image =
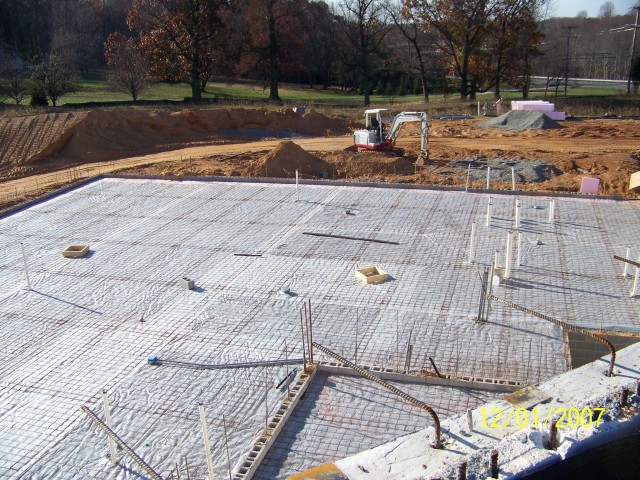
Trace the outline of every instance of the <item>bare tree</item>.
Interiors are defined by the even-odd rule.
[[[32,75],[32,80],[35,90],[43,92],[55,108],[57,106],[57,102],[63,95],[79,90],[79,85],[71,68],[58,58],[54,56],[50,56],[48,60],[37,66]]]
[[[0,77],[0,101],[10,98],[15,101],[16,105],[20,105],[29,91],[30,86],[27,72],[21,68],[13,68],[9,65],[6,65],[2,70]]]
[[[607,1],[600,6],[599,11],[599,17],[602,18],[609,18],[615,15],[615,6],[612,1]]]
[[[390,29],[385,17],[384,3],[380,0],[341,0],[337,7],[342,18],[342,32],[350,45],[357,54],[357,67],[361,76],[364,98],[364,105],[368,106],[370,102],[372,62],[372,57],[380,51],[381,45]]]
[[[427,34],[418,28],[418,19],[414,17],[413,12],[411,9],[403,11],[402,4],[389,4],[386,8],[389,15],[395,25],[402,34],[407,40],[416,54],[415,59],[415,67],[418,72],[422,88],[424,101],[429,102],[428,65],[428,47],[424,44]]]
[[[451,64],[455,72],[461,78],[460,95],[460,100],[466,100],[470,92],[475,89],[475,80],[470,82],[470,69],[473,56],[480,48],[487,28],[487,21],[493,14],[500,0],[403,0],[406,9],[412,10],[414,16],[424,24],[436,29],[439,33],[438,47],[450,58]]]
[[[105,44],[105,56],[110,69],[109,82],[117,88],[126,92],[130,95],[135,103],[138,99],[139,95],[150,88],[150,84],[148,76],[149,66],[149,61],[148,57],[138,44],[135,38],[126,38],[121,34],[115,33],[110,36]]]
[[[52,5],[51,15],[52,19],[51,42],[50,53],[66,64],[78,70],[84,75],[88,73],[89,69],[95,66],[100,57],[102,40],[98,16],[92,5],[84,0],[56,0]]]

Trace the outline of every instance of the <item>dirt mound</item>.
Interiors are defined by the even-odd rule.
[[[303,136],[319,136],[345,134],[351,132],[345,121],[332,119],[312,109],[306,114],[301,116],[292,110],[272,111],[265,109],[240,109],[186,109],[178,112],[137,110],[95,110],[84,113],[67,113],[0,118],[0,178],[10,178],[69,164],[107,161],[167,150],[205,144]]]
[[[331,166],[326,162],[315,156],[309,153],[291,141],[283,141],[273,150],[266,155],[253,165],[250,172],[253,176],[283,178],[294,178],[296,169],[302,177],[326,178],[331,170]]]
[[[0,118],[0,178],[9,178],[29,174],[33,168],[28,163],[50,156],[63,148],[71,137],[73,127],[86,117],[86,113],[58,113]]]
[[[512,110],[507,113],[489,121],[482,123],[481,126],[492,128],[499,128],[509,130],[516,130],[520,131],[530,129],[544,130],[562,128],[558,123],[541,112],[525,110]]]

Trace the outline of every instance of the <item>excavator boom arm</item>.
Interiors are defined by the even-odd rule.
[[[387,139],[394,143],[397,138],[401,127],[404,123],[411,122],[421,122],[421,151],[425,150],[428,139],[428,115],[424,112],[402,112],[394,118],[388,133],[387,135]]]

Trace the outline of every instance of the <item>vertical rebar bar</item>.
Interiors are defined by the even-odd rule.
[[[355,348],[354,363],[358,365],[358,332],[359,316],[359,312],[357,308],[356,310],[356,321],[355,342]]]
[[[287,399],[290,399],[291,395],[290,394],[290,385],[291,383],[287,377]],[[288,366],[288,350],[287,343],[285,340],[285,361],[287,364]],[[223,416],[223,420],[224,422],[224,418]]]
[[[492,197],[489,197],[487,206],[486,225],[488,227],[492,226],[491,225],[492,207]]]
[[[488,165],[487,170],[486,187],[488,191],[490,188],[490,165],[489,167]]]
[[[190,475],[188,463],[187,456],[185,455],[184,454],[185,468],[187,476],[187,480],[190,480]]]
[[[204,407],[204,403],[199,403],[199,410],[200,414],[201,426],[203,434],[205,450],[208,469],[209,475],[209,480],[213,480],[214,478],[213,461],[210,446],[208,433],[205,414]]]
[[[472,222],[471,231],[470,243],[469,250],[469,264],[473,264],[474,262],[474,243],[476,231],[476,221]]]
[[[396,371],[399,371],[399,318],[398,311],[396,311]]]
[[[410,330],[409,339],[407,345],[407,352],[405,358],[405,364],[404,368],[405,372],[408,371],[407,364],[408,360],[409,350],[411,343],[412,333],[412,329]]]
[[[265,365],[264,369],[265,393],[265,435],[268,429],[268,419],[269,415],[268,404],[268,377],[267,368]]]
[[[229,450],[228,443],[228,437],[227,433],[226,420],[224,414],[222,416],[223,424],[223,428],[225,441],[225,445],[227,457],[228,468],[229,480],[232,480],[232,472],[231,467]]]
[[[413,345],[411,344],[409,344],[407,348],[406,365],[406,371],[409,372],[411,368],[412,353],[413,349]]]
[[[299,176],[297,168],[295,171],[296,190],[296,201],[299,201]]]
[[[311,363],[314,363],[313,348],[313,333],[312,318],[311,301],[309,298],[308,302],[309,306],[309,321],[310,343],[310,355]]]
[[[306,363],[307,365],[306,358],[306,353],[305,336],[305,332],[303,320],[303,313],[301,308],[300,313],[300,318],[301,326],[302,338],[303,358],[303,362],[304,370],[306,370]]]
[[[549,223],[554,223],[555,217],[555,199],[551,199],[550,201],[549,216]]]
[[[468,166],[467,175],[466,179],[465,192],[468,192],[469,185],[470,173],[470,169],[471,165],[469,162]]]
[[[498,478],[499,471],[498,464],[498,452],[495,448],[491,452],[490,456],[491,474],[492,478]]]
[[[549,449],[551,449],[555,450],[557,445],[557,426],[558,418],[554,416],[551,420],[549,428]]]
[[[627,407],[628,402],[629,390],[628,388],[624,387],[623,387],[620,392],[620,407],[623,408]]]
[[[466,480],[467,478],[467,463],[463,461],[459,463],[457,473],[457,480]]]
[[[515,171],[514,167],[511,167],[512,186],[512,191],[515,191],[516,189]]]
[[[26,255],[23,242],[20,242],[21,247],[24,266],[27,284],[27,291],[31,291],[32,288],[29,275],[27,262]]]
[[[439,378],[442,378],[442,376],[437,367],[432,357],[430,356],[428,357],[434,370]]]

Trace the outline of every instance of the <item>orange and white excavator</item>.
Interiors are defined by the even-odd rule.
[[[409,122],[421,122],[421,146],[419,159],[428,160],[428,115],[424,112],[402,112],[394,117],[391,117],[388,109],[369,109],[365,111],[365,129],[354,131],[354,144],[358,150],[387,151],[393,151],[399,156],[404,155],[404,150],[395,147],[396,140],[403,124]]]

